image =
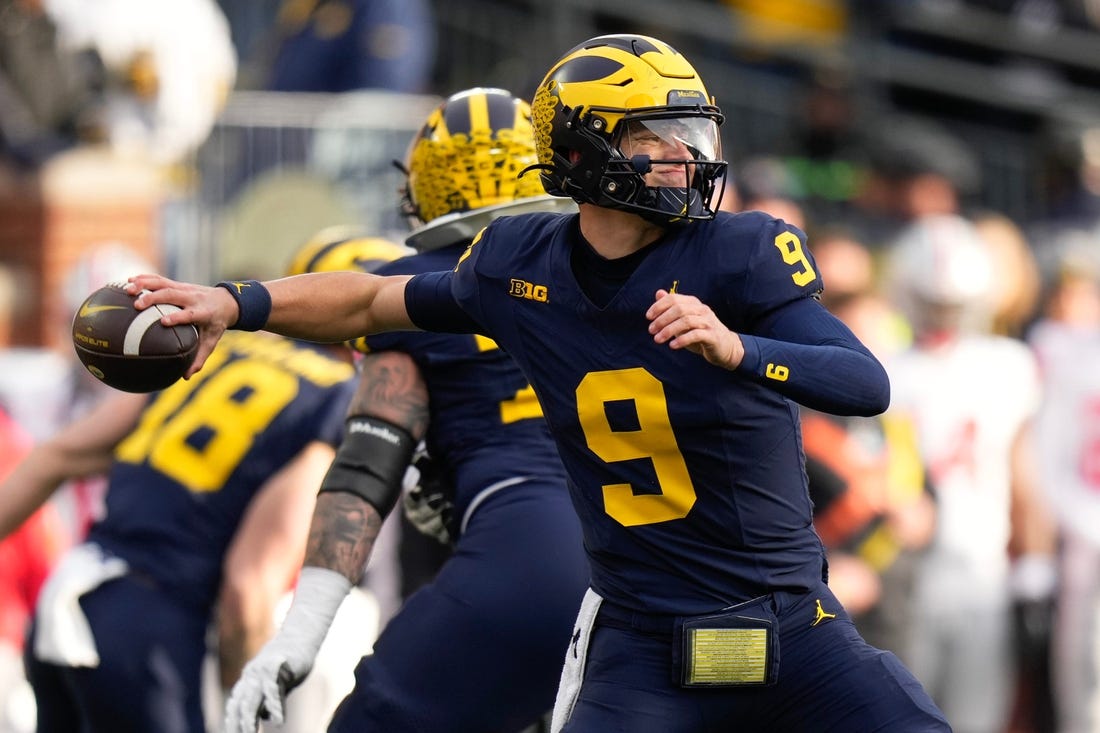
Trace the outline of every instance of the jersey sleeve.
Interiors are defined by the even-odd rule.
[[[443,272],[425,273],[415,276],[406,284],[405,295],[405,304],[409,317],[418,328],[426,331],[452,333],[477,333],[482,331],[477,320],[464,310],[456,296],[456,272]],[[464,284],[464,288],[469,288],[470,284]]]
[[[731,294],[731,298],[750,324],[765,317],[773,310],[789,302],[811,297],[821,292],[823,285],[811,253],[806,244],[806,236],[802,231],[777,219],[768,217],[750,236],[753,240],[748,249],[748,258],[744,268],[744,277],[739,279],[740,287]]]
[[[737,372],[807,407],[831,414],[868,416],[881,413],[889,406],[890,394],[889,379],[883,366],[847,327],[813,298],[801,298],[779,306],[758,322],[756,334],[740,334],[746,352]]]
[[[724,240],[715,268],[724,274],[722,305],[717,309],[720,319],[740,336],[746,352],[737,373],[809,408],[836,415],[877,415],[889,405],[889,380],[881,364],[841,321],[826,310],[815,297],[823,286],[803,231],[758,211],[725,219],[727,228],[720,233]]]

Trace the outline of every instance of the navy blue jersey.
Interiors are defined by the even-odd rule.
[[[336,446],[341,440],[346,409],[355,388],[353,367],[316,347],[269,334],[232,331],[225,334],[201,372],[154,395],[142,413],[139,425],[116,449],[106,497],[106,516],[92,528],[88,538],[125,559],[137,574],[151,579],[167,592],[190,605],[206,609],[214,602],[221,581],[223,557],[248,505],[265,480],[296,456],[310,441],[321,440]]]
[[[416,362],[430,394],[430,414],[426,442],[429,454],[442,467],[455,490],[455,513],[460,519],[479,492],[497,482],[528,476],[564,478],[564,471],[534,392],[521,371],[493,340],[482,335],[415,332],[395,332],[365,337],[366,349],[356,342],[357,349],[373,351],[397,350],[409,355]],[[465,249],[465,243],[395,260],[377,269],[377,275],[412,274],[453,269]]]
[[[702,614],[776,590],[803,590],[817,586],[823,573],[823,548],[814,530],[803,462],[796,398],[818,407],[859,412],[884,409],[885,375],[866,349],[812,297],[822,286],[801,232],[763,214],[748,213],[672,229],[658,242],[607,307],[597,308],[580,289],[570,267],[570,251],[580,239],[576,216],[534,214],[498,219],[483,231],[452,274],[414,277],[405,297],[415,323],[430,329],[446,308],[445,288],[463,311],[515,359],[534,386],[567,466],[592,568],[594,589],[606,598],[635,609],[674,614]],[[708,304],[728,327],[744,336],[746,359],[735,373],[713,366],[696,354],[654,343],[645,314],[659,289],[691,294]],[[884,387],[867,400],[847,400],[847,380],[864,376],[854,365],[868,365]],[[836,347],[808,349],[808,344]]]

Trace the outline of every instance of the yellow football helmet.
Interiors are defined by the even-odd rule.
[[[631,211],[663,225],[684,221],[712,219],[715,214],[717,183],[723,180],[727,164],[722,158],[718,128],[724,118],[690,63],[672,47],[657,39],[638,35],[610,35],[594,38],[570,50],[551,68],[537,89],[532,105],[541,180],[548,194],[571,197],[578,202]],[[673,180],[685,181],[686,185],[649,186],[644,178],[656,166],[665,169],[678,165],[684,168]]]
[[[312,237],[293,257],[286,271],[287,276],[318,272],[355,271],[371,272],[382,264],[413,253],[411,249],[384,238],[363,236],[353,227],[336,226],[323,229]]]
[[[537,162],[529,104],[504,90],[493,88],[475,88],[452,95],[434,110],[411,142],[403,169],[407,176],[402,203],[402,213],[424,224],[447,214],[469,211],[544,194],[537,176],[519,177],[522,170]]]

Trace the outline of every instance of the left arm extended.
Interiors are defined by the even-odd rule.
[[[350,340],[360,336],[390,330],[416,330],[405,309],[404,288],[411,276],[399,275],[384,277],[366,273],[346,271],[313,273],[283,278],[263,283],[271,298],[271,309],[262,329],[298,339],[334,343]],[[233,327],[241,315],[237,302],[227,288],[178,282],[162,276],[146,274],[130,278],[127,290],[138,297],[134,304],[141,310],[155,304],[173,304],[181,309],[164,315],[160,322],[166,326],[193,323],[200,331],[200,346],[194,362],[185,376],[189,377],[199,371],[226,329]]]
[[[0,485],[0,538],[5,537],[15,530],[67,480],[106,473],[112,462],[114,449],[136,424],[147,397],[141,394],[119,393],[102,401],[88,415],[69,424],[53,437],[33,448]]]
[[[666,343],[673,349],[687,348],[710,362],[764,385],[805,406],[824,412],[842,415],[874,415],[883,412],[889,405],[889,380],[884,368],[863,344],[845,326],[814,299],[808,298],[793,301],[777,309],[762,322],[757,335],[738,334],[726,327],[709,306],[690,295],[668,293],[662,289],[647,313],[650,323],[649,329],[657,343]]]

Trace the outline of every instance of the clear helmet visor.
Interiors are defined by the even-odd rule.
[[[641,155],[647,156],[654,161],[677,161],[690,160],[715,161],[720,159],[721,151],[718,124],[711,118],[699,116],[634,119],[626,119],[619,141],[619,149],[625,157],[630,158]]]

